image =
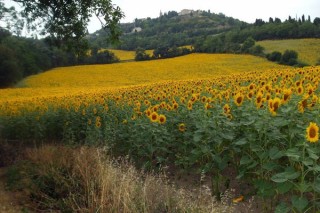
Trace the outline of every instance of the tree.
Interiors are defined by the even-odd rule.
[[[99,19],[104,29],[109,29],[109,33],[110,41],[117,41],[121,33],[118,23],[124,15],[119,7],[112,4],[111,0],[55,0],[49,0],[45,1],[41,0],[12,0],[19,3],[22,5],[22,13],[26,20],[28,25],[28,28],[32,30],[40,30],[42,35],[48,35],[60,42],[58,44],[63,45],[68,42],[68,48],[72,49],[83,43],[83,40],[87,34],[87,29],[88,23],[93,14]]]
[[[20,35],[24,25],[24,23],[18,13],[15,9],[14,7],[7,8],[2,1],[3,0],[0,0],[0,21],[2,21],[7,26],[4,26],[0,27],[1,28],[5,28],[3,29],[9,30],[13,33],[17,35]]]
[[[142,61],[149,60],[151,59],[149,55],[146,53],[145,49],[141,48],[137,48],[135,54],[135,60],[138,61]]]
[[[283,54],[281,58],[281,64],[284,64],[292,66],[297,64],[298,63],[297,58],[298,60],[298,53],[296,51],[292,50],[286,50]]]
[[[320,18],[318,17],[316,17],[313,22],[314,25],[319,26],[320,24]]]
[[[94,63],[99,64],[105,64],[118,62],[119,60],[115,55],[115,54],[107,50],[103,50],[105,51],[98,52],[96,56],[96,62]]]
[[[250,49],[251,48],[255,45],[255,41],[252,37],[248,37],[243,44],[241,48],[241,51],[244,53],[248,53]]]
[[[15,83],[22,78],[22,70],[14,53],[11,49],[5,46],[1,45],[0,46],[0,88],[6,87],[11,85]]]
[[[282,56],[281,52],[277,51],[273,51],[272,53],[268,54],[266,55],[268,56],[266,56],[269,61],[278,62],[280,62]]]

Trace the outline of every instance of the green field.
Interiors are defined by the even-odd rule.
[[[276,40],[269,40],[261,41],[257,42],[257,45],[260,45],[264,47],[266,53],[270,53],[273,51],[278,51],[283,53],[286,50],[294,50],[298,52],[298,59],[302,62],[304,62],[310,65],[315,65],[320,62],[320,39],[313,38],[311,39],[298,39]]]

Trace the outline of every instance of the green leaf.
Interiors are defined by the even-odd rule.
[[[300,176],[300,172],[296,172],[292,169],[291,168],[287,169],[287,171],[273,175],[271,178],[271,180],[278,183],[282,183],[287,181],[288,180],[292,180],[298,178]]]
[[[289,180],[288,179],[288,178],[283,175],[281,174],[283,173],[278,173],[280,174],[273,175],[271,178],[271,180],[277,183],[283,183]]]
[[[290,209],[284,202],[282,202],[276,207],[275,212],[276,213],[287,213],[291,210]]]
[[[263,180],[259,179],[261,180],[256,180],[254,183],[254,185],[257,190],[258,195],[262,197],[271,197],[275,194],[274,185],[273,183],[265,180]]]
[[[203,136],[203,132],[195,132],[195,135],[194,133],[193,138],[194,142],[200,142]]]
[[[314,183],[313,185],[313,189],[317,192],[320,193],[320,177],[317,177],[317,178]]]
[[[269,155],[270,159],[274,160],[277,159],[278,159],[284,156],[284,153],[276,147],[275,146],[273,147],[269,150]]]
[[[301,162],[306,166],[308,166],[313,165],[313,161],[309,158],[306,159]]]
[[[249,169],[251,169],[257,166],[258,164],[258,162],[254,161],[253,160],[252,164],[247,167]]]
[[[287,193],[288,192],[293,188],[293,184],[289,182],[285,182],[283,183],[278,183],[276,189],[278,192],[278,193],[283,194]]]
[[[320,172],[320,166],[318,165],[314,165],[316,166],[312,167],[312,170],[318,172]]]
[[[277,117],[275,118],[273,123],[275,127],[282,127],[287,126],[290,122],[289,120],[285,119],[282,117]]]
[[[299,159],[301,155],[301,151],[297,148],[290,148],[292,149],[288,149],[285,153],[285,155],[292,159],[292,160],[296,160],[295,161],[299,160]]]
[[[247,156],[243,156],[240,161],[240,165],[243,165],[250,164],[253,160]]]
[[[308,200],[304,197],[293,196],[291,200],[292,206],[298,210],[299,212],[303,212],[303,210],[307,207],[308,203]]]
[[[310,158],[314,160],[318,160],[319,158],[319,157],[312,148],[308,148],[306,149],[308,153]]]
[[[248,142],[246,138],[241,138],[241,139],[237,141],[233,144],[238,145],[239,145],[239,146],[247,144]]]
[[[298,183],[296,186],[296,187],[300,192],[304,193],[310,191],[312,187],[311,186],[311,185],[305,182],[301,182],[303,183]]]
[[[279,166],[276,162],[272,161],[270,161],[268,162],[263,164],[262,167],[264,169],[268,171],[272,171],[279,167]]]
[[[231,132],[225,131],[221,134],[220,135],[221,137],[227,140],[233,140],[234,138],[234,134]]]

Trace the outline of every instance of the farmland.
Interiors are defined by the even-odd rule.
[[[174,165],[179,169],[206,174],[212,178],[212,192],[218,199],[227,182],[232,182],[236,179],[248,182],[254,193],[263,200],[266,206],[270,206],[273,199],[289,198],[287,202],[276,203],[277,209],[294,210],[299,212],[309,209],[319,209],[318,200],[320,196],[319,161],[320,89],[319,85],[320,67],[295,68],[277,65],[260,58],[246,55],[208,54],[192,54],[187,56],[172,59],[114,64],[58,68],[26,79],[20,83],[21,88],[0,90],[0,107],[1,137],[8,140],[37,141],[55,140],[70,144],[102,145],[120,155],[128,155],[139,166],[148,169],[156,168],[160,165]],[[236,175],[230,178],[224,174],[229,169],[236,171]],[[238,191],[246,196],[245,191]]]
[[[273,51],[278,51],[282,53],[286,50],[289,49],[294,50],[299,53],[298,54],[298,59],[305,63],[312,65],[319,63],[320,57],[320,39],[316,38],[312,39],[308,38],[310,39],[297,39],[275,40],[269,40],[261,41],[257,42],[257,44],[262,46],[266,49],[266,53],[269,53]]]

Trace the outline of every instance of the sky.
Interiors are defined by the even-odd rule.
[[[135,18],[148,18],[146,17],[154,18],[159,17],[160,11],[164,12],[173,11],[179,12],[183,9],[202,10],[209,10],[213,13],[222,13],[226,15],[252,24],[257,18],[268,21],[269,17],[279,18],[283,21],[288,18],[289,14],[293,18],[300,17],[304,14],[306,18],[310,15],[312,21],[316,17],[320,17],[320,0],[112,0],[112,3],[120,7],[124,13],[126,17],[120,21],[123,23],[133,22]],[[97,19],[92,18],[88,28],[90,33],[100,29],[101,25]],[[4,0],[7,5],[13,0]]]

